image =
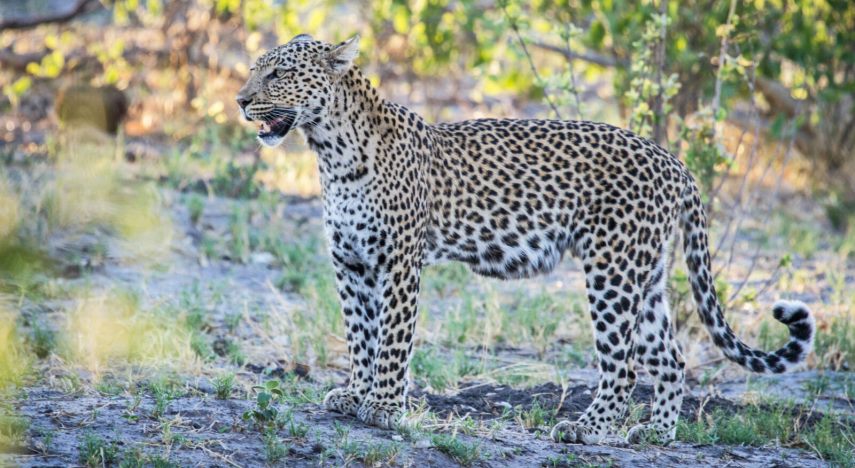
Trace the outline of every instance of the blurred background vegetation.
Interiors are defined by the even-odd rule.
[[[557,118],[602,121],[629,128],[656,141],[680,157],[699,179],[712,220],[712,244],[719,293],[740,333],[767,349],[784,342],[787,332],[767,317],[768,306],[783,290],[811,304],[821,329],[810,367],[848,371],[855,362],[855,273],[855,4],[849,0],[495,0],[187,0],[0,0],[0,393],[45,382],[64,391],[135,392],[133,381],[149,369],[210,377],[223,399],[232,395],[232,385],[244,385],[247,397],[254,382],[284,366],[299,376],[347,375],[343,331],[319,219],[317,168],[314,155],[293,134],[279,150],[262,149],[255,141],[255,129],[240,120],[234,97],[255,57],[303,32],[330,43],[361,33],[359,65],[385,97],[414,109],[433,122],[483,117]],[[423,281],[423,313],[412,371],[420,386],[439,393],[470,378],[519,385],[565,378],[567,367],[595,367],[580,278],[573,267],[511,287],[476,278],[460,265],[429,270]],[[721,360],[696,319],[682,262],[676,260],[670,290],[677,325],[692,373],[703,383],[723,374]],[[26,431],[6,403],[0,403],[0,448]],[[167,386],[148,378],[161,418]],[[125,380],[102,379],[119,373],[115,363],[131,364]],[[855,394],[847,377],[846,397]]]
[[[209,0],[173,2],[162,0],[34,0],[26,2],[0,1],[0,55],[3,109],[23,115],[31,126],[50,114],[71,118],[75,116],[50,112],[62,89],[73,85],[116,86],[131,104],[127,135],[162,135],[175,140],[204,131],[240,133],[231,92],[246,75],[251,60],[265,50],[303,32],[333,42],[356,32],[363,34],[361,64],[391,99],[399,99],[437,120],[482,115],[592,119],[627,126],[681,154],[709,191],[734,160],[734,148],[727,148],[725,126],[734,126],[755,136],[792,145],[806,161],[813,190],[827,202],[834,227],[844,228],[855,197],[853,88],[855,84],[855,8],[847,0],[656,1],[585,0],[573,1],[493,1],[445,0],[355,2],[324,0]],[[74,99],[85,91],[77,88],[65,108],[76,107]],[[6,142],[14,142],[16,128],[6,129]]]

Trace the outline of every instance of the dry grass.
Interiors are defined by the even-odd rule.
[[[0,395],[9,387],[19,385],[29,370],[32,358],[25,346],[23,339],[20,335],[17,324],[17,316],[7,304],[0,302]]]
[[[187,372],[198,367],[199,361],[191,346],[192,334],[172,311],[143,308],[135,294],[114,291],[103,293],[89,293],[75,301],[67,314],[65,326],[61,330],[59,338],[60,353],[70,365],[80,365],[97,376],[107,370],[126,365],[156,368],[160,370]]]

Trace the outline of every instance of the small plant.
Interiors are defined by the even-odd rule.
[[[180,466],[175,463],[171,462],[168,458],[168,456],[157,455],[150,458],[148,461],[153,468],[177,468]]]
[[[275,463],[281,460],[288,453],[288,449],[281,441],[276,434],[275,430],[270,428],[264,431],[263,438],[265,457],[269,463]]]
[[[259,427],[268,427],[277,425],[279,418],[279,411],[276,407],[276,403],[285,395],[278,380],[269,380],[264,385],[252,387],[257,391],[256,398],[256,407],[245,412],[242,416],[244,420],[253,424]]]
[[[207,337],[202,333],[195,331],[191,333],[190,340],[190,346],[194,353],[203,361],[210,361],[214,359],[216,355]]]
[[[481,451],[480,446],[474,443],[467,443],[459,439],[455,436],[447,434],[434,434],[431,438],[432,443],[439,451],[448,455],[462,465],[469,466],[481,458]]]
[[[232,373],[226,373],[216,377],[213,381],[216,397],[219,399],[227,399],[231,396],[235,382],[235,375]]]
[[[122,394],[123,389],[120,385],[113,381],[103,380],[105,381],[98,382],[95,387],[98,392],[104,395],[111,396],[116,396]]]
[[[157,382],[152,384],[149,386],[155,403],[152,412],[152,417],[155,419],[160,419],[165,413],[170,403],[176,397],[175,392],[171,389],[167,383]]]
[[[836,466],[849,467],[855,467],[855,430],[831,415],[825,415],[822,420],[801,438],[805,443],[825,460]]]
[[[172,429],[172,421],[166,421],[161,424],[161,440],[165,445],[170,447],[174,444],[180,446],[186,442],[186,438],[180,434],[174,433]]]
[[[50,355],[50,353],[56,348],[56,338],[54,332],[43,324],[39,322],[34,322],[32,326],[32,331],[30,343],[32,349],[38,358],[43,359]]]
[[[677,440],[697,444],[724,444],[762,446],[771,443],[786,445],[804,444],[834,466],[855,466],[855,431],[843,417],[828,413],[819,421],[811,425],[807,424],[806,416],[791,404],[778,402],[761,406],[749,405],[732,414],[716,411],[698,418],[694,421],[678,421]]]
[[[142,401],[142,395],[139,393],[133,393],[130,403],[127,409],[122,413],[122,417],[128,421],[134,423],[138,421],[139,417],[136,413]]]
[[[677,425],[677,434],[676,439],[696,444],[708,445],[715,444],[718,439],[714,431],[711,430],[712,422],[708,419],[711,417],[707,414],[706,419],[700,419],[693,421],[687,421],[683,418],[679,419]]]
[[[53,441],[56,435],[56,432],[52,430],[40,429],[36,429],[35,433],[41,437],[41,444],[40,451],[44,454],[50,453],[52,447]]]
[[[336,443],[339,444],[345,443],[349,439],[350,426],[345,425],[335,420],[333,423],[336,436]]]
[[[204,210],[205,204],[204,199],[200,195],[195,193],[191,193],[187,198],[186,203],[189,214],[190,221],[194,225],[198,224],[199,219],[200,220]]]
[[[0,450],[19,443],[23,440],[29,425],[29,421],[24,418],[12,415],[6,414],[6,410],[0,410]]]
[[[283,401],[292,405],[313,404],[321,404],[326,393],[323,388],[310,385],[303,385],[299,377],[294,374],[289,374],[282,379],[280,387],[283,393]]]
[[[98,467],[115,464],[118,453],[118,449],[115,443],[108,443],[103,439],[91,433],[84,434],[83,441],[79,448],[79,459],[80,463],[88,467]]]
[[[517,420],[522,428],[525,430],[534,430],[546,426],[553,425],[555,421],[555,414],[554,410],[548,409],[543,407],[537,399],[532,404],[531,408],[527,411],[520,409],[517,410]]]
[[[258,196],[260,190],[258,185],[255,180],[255,176],[260,168],[260,164],[256,163],[249,165],[238,165],[230,159],[218,166],[211,184],[215,192],[222,195],[234,198],[252,198]]]
[[[250,223],[248,210],[237,205],[233,210],[229,223],[230,237],[229,247],[231,260],[242,263],[246,263],[249,259],[251,251],[250,238]]]
[[[227,329],[230,333],[234,333],[239,325],[242,319],[241,313],[227,313],[224,318],[224,323]]]
[[[220,251],[220,239],[213,234],[206,231],[203,235],[200,245],[200,250],[203,257],[208,260],[218,259],[221,258]]]
[[[118,464],[119,468],[143,468],[146,462],[145,457],[142,451],[139,448],[135,447],[134,448],[125,452],[120,463]]]
[[[237,342],[233,340],[229,340],[226,347],[226,354],[228,357],[230,362],[234,365],[240,366],[244,365],[246,361],[246,357],[242,350],[240,346]]]
[[[309,427],[307,424],[295,421],[293,414],[289,411],[284,419],[288,420],[286,424],[288,429],[289,435],[293,438],[300,439],[305,438],[309,431]]]
[[[377,444],[369,444],[363,448],[361,458],[364,465],[369,467],[382,465],[385,466],[394,464],[394,461],[401,449],[400,445],[392,443],[379,443]]]
[[[803,383],[803,387],[806,392],[815,397],[819,397],[826,393],[831,387],[831,381],[826,375],[822,374],[815,379],[809,380]]]

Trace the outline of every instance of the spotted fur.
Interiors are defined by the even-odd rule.
[[[774,307],[774,317],[789,327],[791,339],[782,349],[769,353],[752,349],[739,340],[725,321],[712,278],[704,209],[696,183],[681,161],[658,145],[631,132],[602,123],[546,120],[483,119],[431,125],[405,107],[383,100],[355,65],[358,37],[334,46],[302,35],[260,57],[237,99],[246,118],[266,123],[261,142],[275,147],[292,128],[299,128],[318,157],[325,221],[346,328],[351,370],[348,386],[330,391],[325,400],[326,408],[356,416],[367,423],[389,428],[399,422],[405,411],[409,363],[413,347],[420,276],[423,266],[446,261],[463,262],[479,274],[502,279],[524,278],[551,271],[568,251],[583,264],[600,372],[599,386],[593,402],[576,421],[561,421],[551,432],[556,441],[596,443],[611,430],[624,413],[635,382],[634,365],[642,365],[656,381],[651,421],[629,431],[630,443],[645,439],[672,440],[683,396],[684,364],[670,321],[666,289],[668,248],[678,229],[682,230],[692,291],[703,322],[725,357],[756,373],[786,372],[804,360],[812,346],[815,324],[805,304],[783,301]]]

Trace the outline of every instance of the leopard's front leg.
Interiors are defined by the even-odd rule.
[[[336,273],[336,283],[345,322],[345,329],[351,368],[348,386],[331,390],[324,398],[324,406],[329,410],[356,416],[359,407],[371,388],[373,377],[373,364],[378,348],[377,344],[379,324],[377,302],[372,286],[377,282],[375,270],[362,262],[346,260],[340,255],[333,251],[333,263]]]
[[[390,428],[399,423],[405,412],[408,377],[408,366],[411,355],[417,314],[417,305],[420,283],[420,255],[411,248],[401,249],[389,258],[386,264],[378,266],[380,272],[378,285],[379,325],[378,354],[373,363],[373,378],[370,389],[358,410],[358,418],[366,423],[386,428]]]

